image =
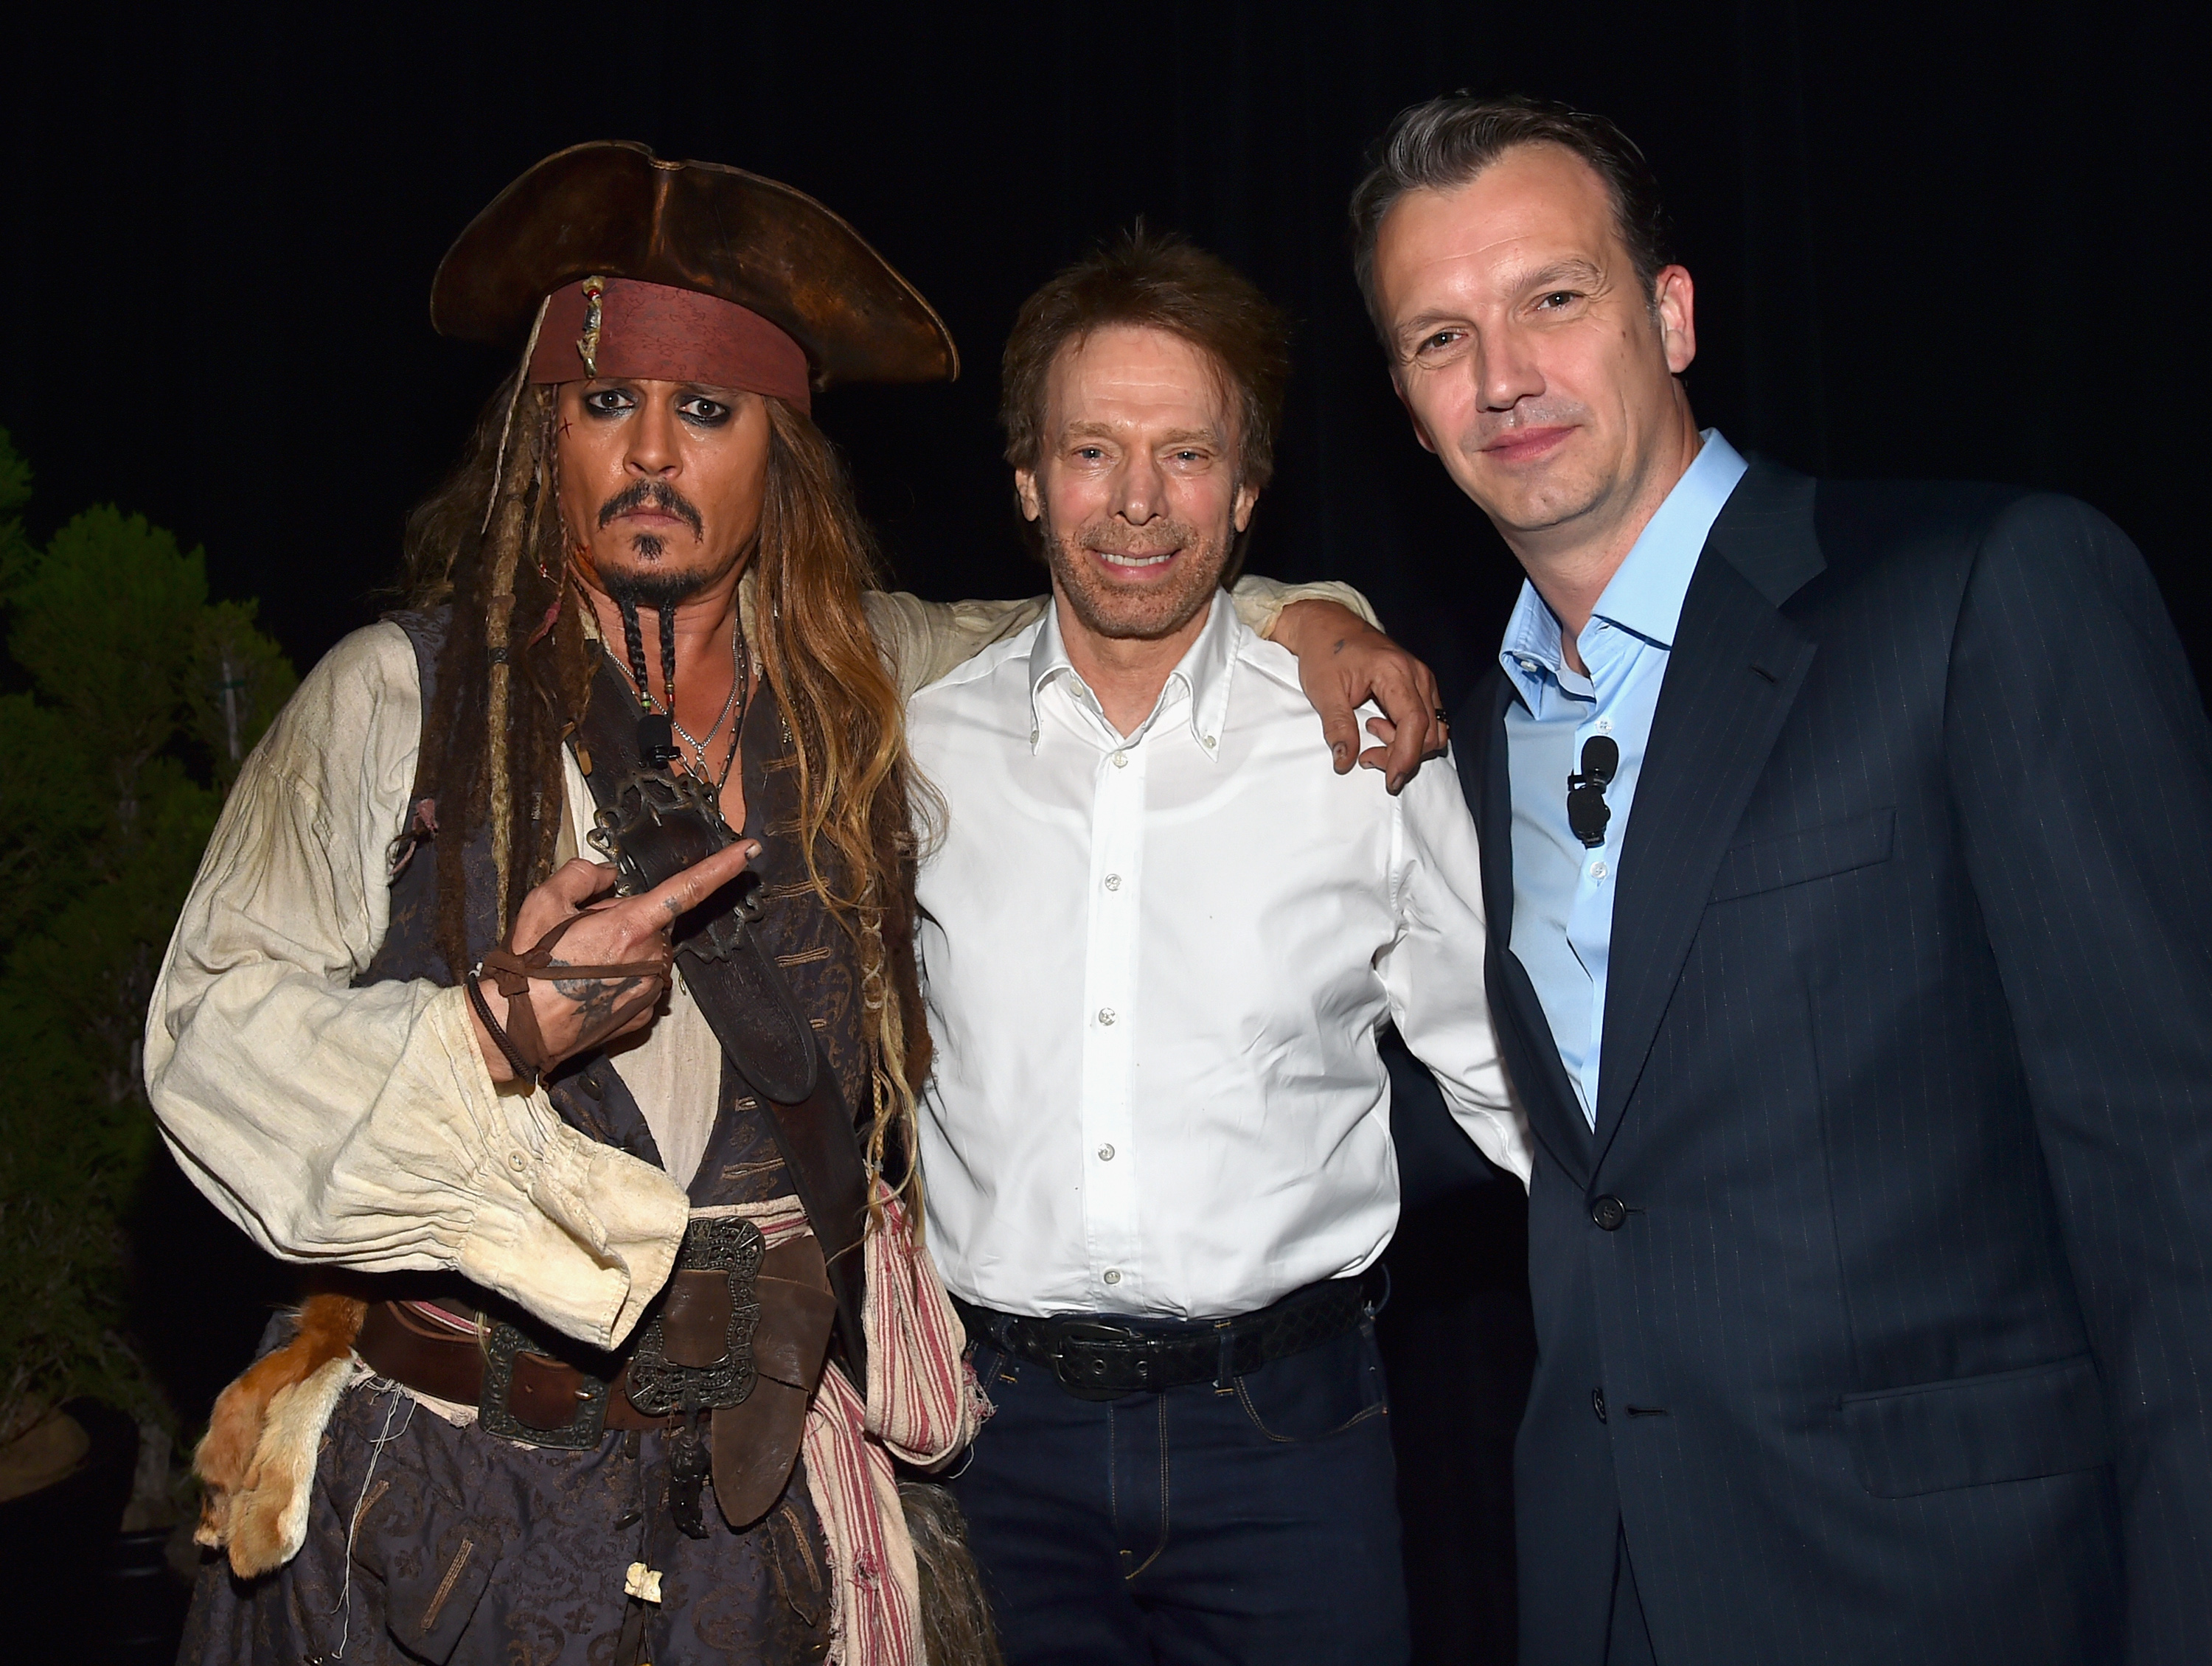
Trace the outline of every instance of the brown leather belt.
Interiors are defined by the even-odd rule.
[[[372,1303],[365,1316],[355,1348],[373,1371],[421,1394],[479,1409],[482,1425],[490,1433],[545,1445],[576,1448],[596,1445],[601,1431],[674,1430],[688,1420],[681,1405],[647,1414],[632,1396],[656,1404],[653,1377],[636,1357],[641,1339],[653,1330],[661,1353],[658,1392],[665,1396],[668,1364],[690,1372],[707,1372],[725,1358],[731,1335],[728,1282],[722,1272],[683,1267],[635,1334],[611,1378],[602,1378],[559,1358],[517,1344],[514,1328],[483,1321],[477,1334],[450,1330],[392,1300]],[[819,1244],[809,1234],[766,1251],[750,1285],[759,1309],[750,1341],[750,1384],[733,1404],[695,1403],[695,1410],[711,1414],[712,1471],[717,1504],[734,1528],[763,1516],[781,1493],[796,1457],[808,1404],[823,1367],[836,1309]],[[489,1404],[487,1388],[504,1382],[504,1393]]]
[[[369,1306],[355,1347],[376,1373],[434,1398],[471,1407],[480,1405],[488,1359],[482,1338],[442,1330],[410,1314],[404,1304],[383,1300]],[[516,1354],[507,1406],[520,1423],[548,1432],[563,1428],[574,1421],[579,1404],[591,1396],[594,1380],[576,1366],[544,1354],[521,1350]],[[635,1410],[627,1396],[627,1364],[615,1376],[606,1397],[605,1427],[622,1431],[667,1427],[670,1415],[649,1417]]]

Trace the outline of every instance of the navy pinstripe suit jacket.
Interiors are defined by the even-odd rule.
[[[2212,733],[2155,585],[2126,537],[2079,502],[1993,488],[1824,482],[1755,463],[1711,530],[1686,599],[1620,864],[1595,1134],[1576,1105],[1528,976],[1514,956],[1504,680],[1493,672],[1460,721],[1462,775],[1484,837],[1492,1004],[1540,1146],[1531,1195],[1531,1277],[1541,1354],[1516,1457],[1524,1662],[1594,1666],[1602,1659],[1617,1530],[1625,1530],[1660,1663],[2212,1662]]]

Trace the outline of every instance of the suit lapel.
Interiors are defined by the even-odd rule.
[[[1486,939],[1486,968],[1489,999],[1508,1071],[1529,1116],[1532,1130],[1550,1157],[1579,1184],[1585,1184],[1591,1167],[1590,1135],[1531,978],[1510,948],[1514,905],[1512,867],[1510,773],[1504,723],[1514,694],[1502,673],[1493,671],[1478,688],[1456,730],[1474,742],[1455,758],[1479,834]]]
[[[1510,838],[1510,785],[1504,721],[1512,700],[1512,688],[1502,673],[1493,670],[1478,687],[1454,724],[1453,733],[1467,735],[1473,743],[1455,755],[1463,791],[1478,827],[1485,921],[1492,941],[1510,942],[1514,905]]]
[[[1778,604],[1823,568],[1812,519],[1814,483],[1811,479],[1755,463],[1713,527],[1687,592],[1648,743],[1620,864],[1613,922],[1593,1170],[1603,1161],[1640,1075],[1706,905],[1717,869],[1814,658],[1814,643],[1778,612]]]

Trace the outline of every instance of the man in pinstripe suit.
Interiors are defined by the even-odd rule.
[[[1460,714],[1458,766],[1484,838],[1489,998],[1539,1148],[1530,1198],[1532,1281],[1541,1354],[1516,1458],[1523,1659],[1531,1663],[2212,1662],[2212,733],[2153,580],[2125,536],[2083,504],[1997,488],[1821,483],[1741,456],[1694,422],[1680,378],[1696,348],[1691,276],[1663,259],[1656,195],[1639,153],[1609,123],[1557,106],[1457,97],[1404,112],[1352,204],[1360,277],[1418,436],[1494,522],[1528,573],[1499,668]]]

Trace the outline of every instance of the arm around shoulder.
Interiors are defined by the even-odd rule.
[[[1040,618],[1048,598],[1039,597],[1013,601],[966,601],[951,603],[929,602],[910,593],[872,591],[863,593],[863,608],[870,628],[904,699],[945,676],[993,644],[1019,633]]]
[[[1244,574],[1231,589],[1231,597],[1241,621],[1263,639],[1273,639],[1275,628],[1285,609],[1297,603],[1312,601],[1330,603],[1352,614],[1371,628],[1380,631],[1380,620],[1364,595],[1352,585],[1334,580],[1291,585],[1255,574]]]
[[[868,591],[862,597],[868,624],[904,698],[943,678],[990,645],[1026,629],[1041,617],[1050,598],[1042,596],[1008,601],[970,600],[950,603],[928,601],[908,592]],[[1301,601],[1326,601],[1347,609],[1371,627],[1379,628],[1374,612],[1363,596],[1350,585],[1332,582],[1287,585],[1257,575],[1245,575],[1231,592],[1241,620],[1258,635],[1269,638],[1285,607]]]

